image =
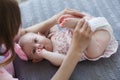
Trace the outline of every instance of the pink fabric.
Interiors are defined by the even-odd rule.
[[[10,63],[3,67],[10,73],[10,74],[14,76],[14,71],[13,62]],[[5,56],[5,57],[4,61],[8,59],[11,55],[10,56],[10,51],[9,50]]]
[[[7,65],[3,67],[4,66],[0,66],[0,80],[19,80],[17,78],[13,78],[14,74],[14,69],[13,62],[12,62]],[[4,62],[6,60],[11,56],[11,52],[9,51],[8,51],[5,56],[5,58],[4,56],[2,61],[0,61],[0,62]],[[1,48],[4,52],[5,48],[4,45],[3,44]]]
[[[14,71],[13,62],[10,63],[3,67],[10,73],[10,74],[14,76]],[[12,52],[8,51],[1,62],[3,62],[7,60],[9,57],[10,59],[11,54],[11,53]],[[2,49],[4,52],[5,48],[4,45],[2,45]]]
[[[14,76],[14,69],[13,62],[10,63],[4,67],[10,74]]]
[[[17,78],[13,78],[11,74],[10,74],[2,67],[0,67],[0,80],[19,80]]]

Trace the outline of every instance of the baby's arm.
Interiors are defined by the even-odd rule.
[[[62,63],[65,57],[65,55],[64,54],[60,54],[55,52],[51,52],[44,49],[43,49],[41,53],[41,54],[44,58],[45,59],[51,62],[52,64],[56,66],[60,66]]]

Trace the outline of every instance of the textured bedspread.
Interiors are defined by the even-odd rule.
[[[120,45],[120,42],[120,0],[28,0],[27,2],[20,4],[21,11],[22,17],[22,22],[23,20],[22,26],[24,27],[28,27],[37,23],[45,20],[49,18],[55,14],[59,12],[65,8],[69,8],[76,9],[82,12],[86,12],[94,16],[103,16],[107,18],[109,22],[112,26],[114,31],[115,36],[119,42]],[[109,58],[107,59],[101,59],[97,61],[94,62],[90,61],[85,61],[78,63],[78,64],[73,73],[71,76],[70,80],[120,80],[120,46],[117,52]],[[54,75],[58,68],[58,67],[53,66],[52,64],[45,60],[42,62],[35,64],[31,62],[25,62],[21,60],[17,57],[14,62],[16,77],[20,78],[18,79],[21,80],[50,80],[50,78]]]

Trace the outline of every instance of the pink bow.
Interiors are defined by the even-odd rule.
[[[14,48],[14,49],[16,53],[19,57],[21,59],[25,61],[28,61],[27,55],[24,53],[20,46],[20,45],[15,43]]]

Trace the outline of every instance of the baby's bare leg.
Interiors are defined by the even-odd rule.
[[[95,31],[91,39],[91,41],[87,49],[86,50],[87,53],[86,54],[87,57],[92,59],[95,58],[96,58],[103,54],[104,51],[107,47],[110,40],[110,35],[108,31],[101,29],[102,30]]]

